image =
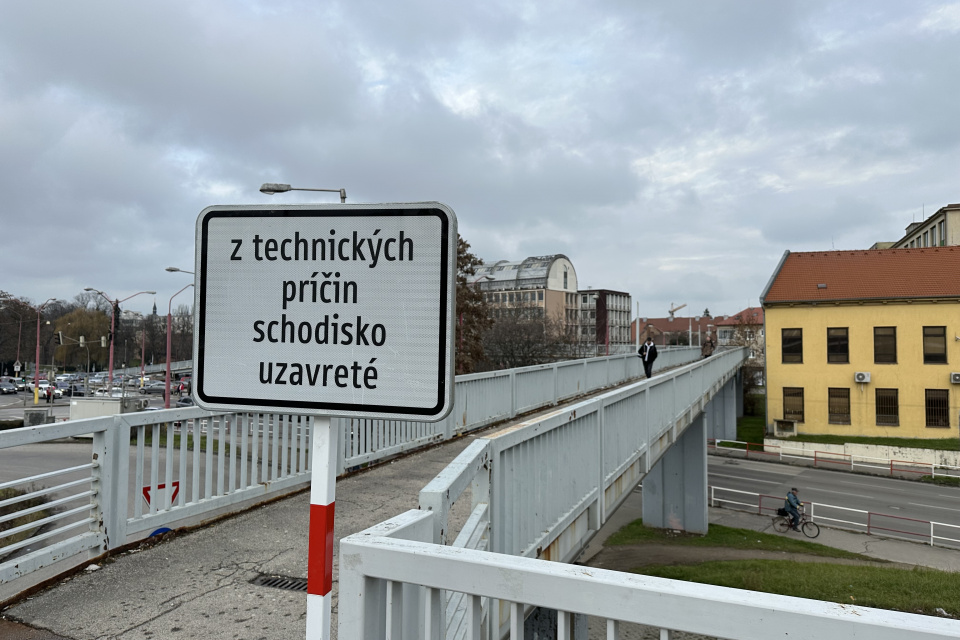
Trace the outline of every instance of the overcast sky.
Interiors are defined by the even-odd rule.
[[[860,2],[583,0],[456,2],[422,0],[79,2],[4,2],[0,31],[0,257],[0,289],[41,302],[50,297],[69,299],[91,286],[118,298],[152,288],[158,295],[133,298],[123,307],[148,312],[155,301],[162,314],[189,276],[164,272],[167,265],[194,270],[194,224],[201,209],[214,204],[337,202],[335,194],[261,195],[261,182],[281,182],[303,187],[346,188],[349,203],[441,200],[456,212],[461,234],[486,261],[559,253],[572,259],[581,286],[627,291],[640,303],[641,316],[664,317],[671,303],[689,305],[678,315],[730,314],[755,304],[783,251],[865,248],[903,235],[905,225],[958,201],[960,2],[868,0]]]

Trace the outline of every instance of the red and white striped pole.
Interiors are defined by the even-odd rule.
[[[331,612],[334,532],[335,488],[337,471],[339,430],[331,427],[330,417],[319,417],[314,420],[312,455],[311,497],[309,525],[308,574],[306,633],[307,640],[326,640],[331,637]]]

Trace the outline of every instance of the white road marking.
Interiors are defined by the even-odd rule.
[[[926,508],[945,510],[949,511],[960,512],[960,509],[944,507],[937,506],[918,503],[908,503],[909,505],[914,506],[918,506]]]
[[[781,482],[777,481],[761,480],[753,478],[749,478],[712,472],[708,475],[733,479],[742,480],[750,482],[764,483],[769,484],[782,484]]]

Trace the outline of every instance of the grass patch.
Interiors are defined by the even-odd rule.
[[[765,420],[763,416],[744,416],[737,421],[737,440],[744,442],[762,444],[765,436]]]
[[[212,444],[214,453],[219,453],[218,448],[219,440],[214,438],[209,438],[205,435],[201,435],[199,439],[199,450],[205,452],[207,449],[208,439]],[[159,448],[166,448],[168,439],[165,428],[161,428],[158,440]],[[152,429],[145,429],[144,442],[144,447],[149,447],[153,445]],[[178,433],[173,435],[173,449],[180,450],[182,435]],[[187,450],[194,451],[195,443],[195,437],[191,434],[187,434]],[[131,444],[136,444],[137,440],[137,435],[135,429],[131,436]],[[223,448],[225,453],[229,451],[229,445],[225,444]]]
[[[800,553],[825,557],[877,561],[866,556],[783,535],[775,535],[743,529],[711,524],[707,535],[681,533],[644,526],[641,520],[635,520],[609,537],[605,544],[611,546],[649,543],[699,547],[718,547],[764,551]]]
[[[22,428],[24,425],[24,420],[21,418],[14,419],[0,419],[0,431],[11,429]]]
[[[0,523],[0,550],[4,546],[14,544],[23,540],[32,535],[32,531],[26,531],[10,536],[5,536],[4,532],[38,521],[51,515],[49,509],[42,509]],[[0,507],[0,516],[6,516],[45,504],[47,500],[42,495],[6,506]],[[19,489],[8,488],[0,490],[0,502],[22,496],[30,492]]]
[[[928,439],[897,438],[828,435],[800,434],[789,438],[782,438],[787,441],[804,442],[842,445],[846,443],[888,446],[906,448],[931,449],[949,451],[960,451],[960,441],[956,438]]]
[[[674,565],[639,569],[632,572],[652,576],[818,600],[843,604],[852,604],[890,610],[936,615],[936,609],[941,608],[954,617],[960,615],[960,582],[953,573],[924,568],[905,569],[820,563],[799,563],[781,560],[746,560],[734,561],[708,562],[690,566]]]
[[[938,485],[956,487],[960,487],[960,477],[948,476],[940,476],[922,475],[919,481]]]

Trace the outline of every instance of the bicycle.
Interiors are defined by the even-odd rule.
[[[820,531],[819,525],[809,519],[805,512],[806,511],[800,510],[800,522],[798,526],[802,533],[809,538],[815,538],[819,535]],[[773,527],[776,532],[784,533],[791,528],[792,516],[781,507],[773,520]]]

